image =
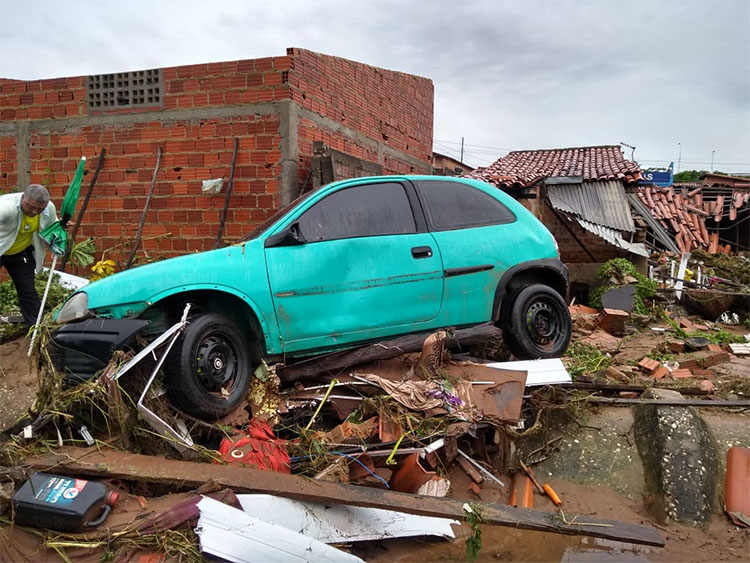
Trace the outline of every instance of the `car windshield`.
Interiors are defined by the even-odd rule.
[[[278,210],[262,222],[253,228],[240,242],[243,242],[255,239],[262,234],[272,225],[284,215],[292,209],[308,198],[313,194],[317,192],[320,188],[315,189],[302,194],[290,203]]]

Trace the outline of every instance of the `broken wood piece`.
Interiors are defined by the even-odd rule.
[[[480,484],[484,482],[484,477],[463,457],[457,458],[457,462],[459,466],[475,483]]]
[[[407,353],[420,351],[425,339],[432,333],[422,333],[402,337],[332,354],[310,358],[298,363],[281,367],[277,370],[277,374],[283,382],[310,379],[323,374],[337,374],[350,367],[376,360],[388,359]],[[446,347],[457,345],[466,345],[493,339],[499,339],[502,333],[499,328],[489,323],[457,330],[448,333],[444,341]]]
[[[351,485],[321,482],[294,475],[280,474],[233,466],[181,461],[121,452],[65,447],[41,456],[27,458],[23,463],[24,467],[80,477],[89,476],[169,485],[175,488],[195,488],[210,480],[233,489],[237,493],[267,493],[300,500],[397,510],[413,514],[460,519],[464,518],[463,501],[446,498],[418,497],[411,495]],[[652,527],[590,517],[580,517],[580,523],[564,524],[555,513],[510,507],[502,504],[481,502],[483,519],[489,524],[564,534],[596,537],[645,545],[664,546],[664,541],[657,530]],[[571,523],[575,517],[571,515],[567,517]]]
[[[542,486],[536,479],[534,475],[532,470],[519,458],[519,463],[522,469],[526,474],[540,494],[544,496],[545,492]]]
[[[491,480],[496,483],[503,487],[505,486],[504,483],[483,467],[477,462],[472,458],[461,450],[459,448],[457,451],[460,456],[461,456],[477,469]]]

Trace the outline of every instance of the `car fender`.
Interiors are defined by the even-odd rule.
[[[246,294],[230,286],[208,283],[210,284],[193,284],[182,286],[173,287],[154,295],[149,301],[149,307],[157,304],[168,298],[195,291],[203,291],[223,293],[231,295],[240,299],[248,306],[255,317],[263,334],[266,349],[269,354],[279,353],[280,350],[280,337],[274,317],[269,319],[262,313],[262,309]],[[279,344],[274,346],[275,341]]]
[[[552,287],[565,299],[567,299],[569,276],[567,268],[559,258],[545,258],[543,259],[531,260],[520,263],[510,268],[504,273],[499,282],[496,290],[493,305],[493,320],[498,320],[501,306],[505,298],[510,292],[509,290],[514,280],[533,280],[537,283],[543,283]]]

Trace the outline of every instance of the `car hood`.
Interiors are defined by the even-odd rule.
[[[246,244],[172,258],[137,267],[88,284],[77,293],[84,292],[88,295],[88,307],[90,311],[141,303],[143,307],[136,307],[126,313],[136,314],[151,303],[178,291],[203,288],[222,288],[243,286],[245,278],[251,275],[246,264],[253,261],[247,259]]]

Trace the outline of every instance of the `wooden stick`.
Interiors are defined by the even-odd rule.
[[[104,159],[106,155],[106,148],[102,148],[99,154],[97,165],[95,171],[91,180],[85,197],[78,215],[73,229],[69,237],[69,242],[70,242],[60,267],[60,271],[64,272],[66,267],[67,261],[69,256],[81,223],[83,217],[86,210],[100,171],[103,167]]]
[[[159,168],[162,151],[161,147],[158,147],[157,160],[154,170],[151,184],[149,192],[142,214],[139,226],[137,231],[135,240],[130,255],[124,268],[125,270],[129,269],[136,254],[141,237],[143,228],[145,223],[146,216],[153,194],[155,188],[155,184]]]
[[[322,356],[318,356],[290,365],[284,366],[277,370],[277,374],[283,382],[316,378],[323,374],[337,375],[350,367],[376,360],[392,358],[405,353],[421,351],[425,338],[431,333],[418,333],[353,349]],[[482,341],[501,338],[501,330],[489,323],[456,330],[444,340],[446,347],[452,347],[458,345],[466,345]]]
[[[235,137],[234,142],[234,147],[231,165],[230,176],[226,194],[225,195],[225,199],[223,211],[221,218],[216,241],[214,248],[220,248],[225,225],[226,215],[227,217],[229,203],[233,188],[233,184],[239,139]]]
[[[177,490],[194,489],[209,481],[231,488],[235,493],[265,493],[298,500],[395,510],[415,514],[464,520],[464,500],[414,495],[359,486],[321,481],[297,476],[236,466],[193,462],[112,451],[66,447],[38,457],[26,459],[23,466],[41,470],[84,478],[88,476],[168,485]],[[652,527],[584,516],[568,516],[572,525],[565,524],[556,513],[512,507],[496,503],[479,503],[486,523],[523,529],[544,531],[569,535],[582,535],[646,545],[663,546],[664,541],[657,530]]]

